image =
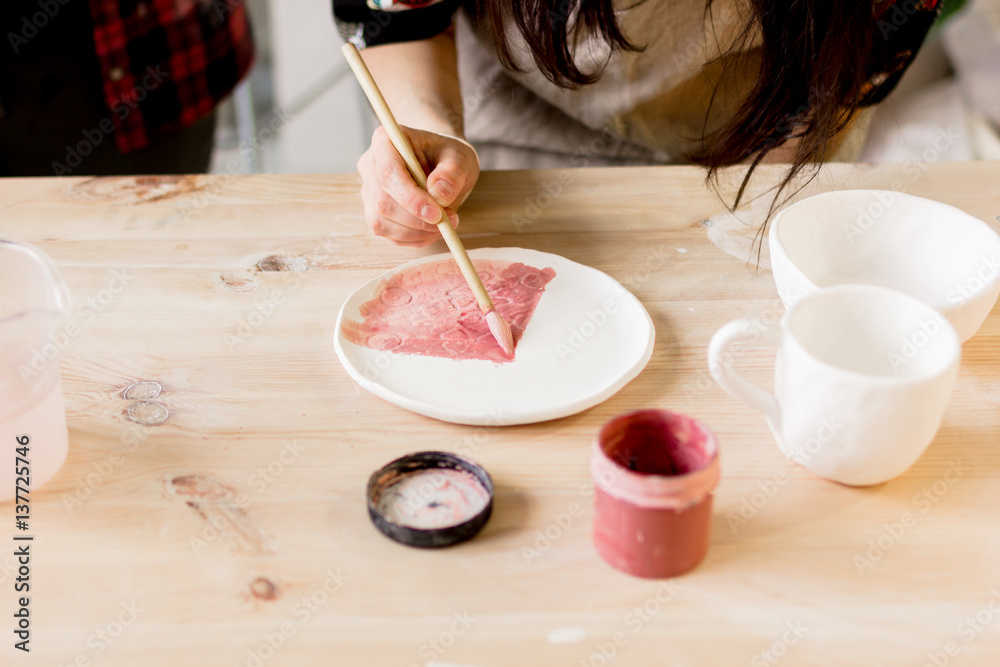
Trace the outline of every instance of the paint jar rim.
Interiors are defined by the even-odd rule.
[[[605,424],[593,442],[590,469],[595,486],[611,496],[640,507],[651,509],[667,509],[679,511],[698,504],[708,494],[714,491],[720,478],[720,467],[717,441],[714,434],[700,422],[692,417],[662,409],[647,409],[624,414],[614,418]],[[645,422],[658,421],[685,426],[696,431],[701,437],[706,461],[699,469],[673,475],[652,474],[633,471],[612,458],[606,448],[612,437],[619,434],[629,424]]]
[[[390,538],[405,545],[422,548],[439,548],[453,545],[471,539],[484,527],[493,512],[494,484],[488,472],[481,466],[471,460],[450,452],[436,451],[421,451],[407,454],[391,461],[370,476],[367,486],[367,502],[369,517],[378,530]],[[479,483],[487,495],[487,502],[483,509],[463,522],[438,528],[418,528],[393,522],[378,509],[381,491],[400,476],[417,471],[443,469],[457,470],[471,474]]]

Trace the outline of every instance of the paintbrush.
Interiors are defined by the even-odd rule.
[[[342,50],[359,83],[396,150],[403,159],[412,177],[422,189],[427,190],[426,177],[409,141],[397,123],[374,79],[355,46],[347,42]],[[443,209],[437,226],[450,250],[486,319],[490,332],[507,355],[512,355],[514,348],[513,336],[509,325],[504,318],[497,313],[493,304],[461,241]]]

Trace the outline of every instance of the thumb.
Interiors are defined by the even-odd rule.
[[[472,187],[478,177],[478,164],[472,149],[462,150],[449,146],[442,148],[438,156],[437,163],[427,179],[429,193],[440,204],[446,207],[461,203]]]

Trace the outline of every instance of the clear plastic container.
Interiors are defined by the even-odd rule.
[[[60,342],[55,335],[58,324],[69,312],[69,298],[66,286],[48,257],[35,247],[0,239],[0,458],[0,503],[13,499],[18,485],[33,492],[55,475],[65,459],[68,451],[68,434],[59,370]],[[16,465],[17,450],[28,453],[28,471],[21,462]],[[15,475],[18,471],[30,474]]]

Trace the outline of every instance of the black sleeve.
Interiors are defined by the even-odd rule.
[[[893,0],[882,5],[883,9],[877,14],[872,55],[873,59],[869,69],[868,81],[863,90],[862,106],[869,106],[880,102],[894,89],[906,69],[910,65],[941,10],[941,0]]]
[[[425,39],[444,32],[451,24],[453,15],[462,4],[462,0],[445,0],[424,6],[417,6],[399,11],[385,11],[370,9],[365,0],[332,0],[334,18],[341,36],[345,40],[353,43],[360,48],[385,44]]]

